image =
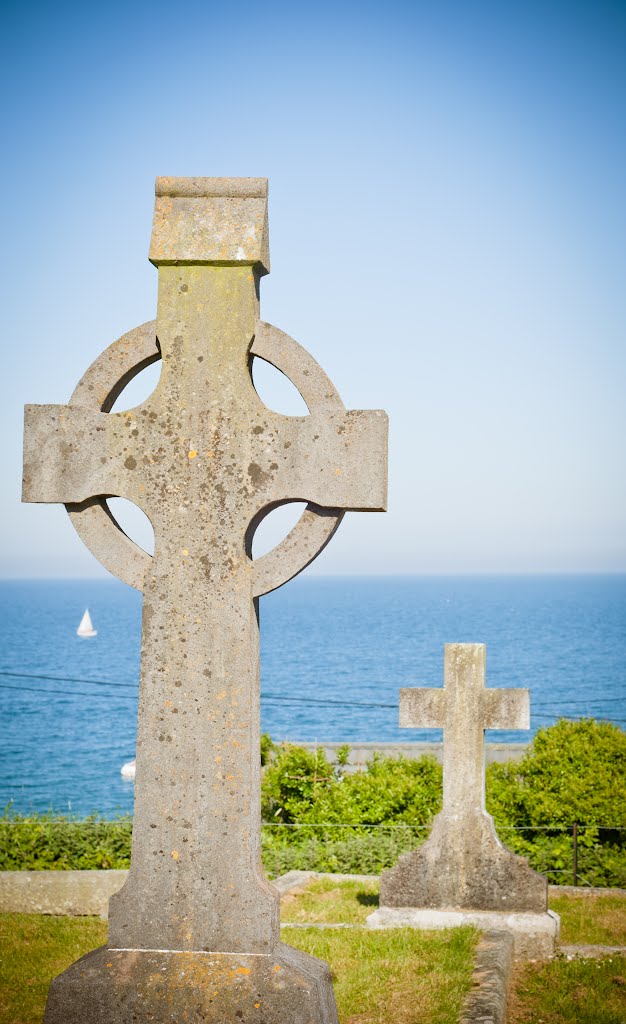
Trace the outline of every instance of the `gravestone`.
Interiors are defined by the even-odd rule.
[[[159,272],[158,319],[128,332],[94,361],[65,406],[28,406],[25,415],[24,501],[64,502],[80,536],[99,560],[120,579],[144,591],[132,860],[127,883],[110,901],[108,945],[87,955],[51,983],[45,1019],[47,1024],[206,1021],[259,1024],[337,1022],[328,966],[279,942],[279,894],[264,878],[260,858],[259,597],[288,581],[315,558],[335,532],[345,510],[385,510],[387,417],[381,411],[346,411],[334,386],[309,354],[285,333],[259,320],[259,279],[269,271],[266,179],[159,178],[150,255]],[[308,416],[286,417],[267,409],[255,391],[250,373],[253,357],[268,361],[293,380],[309,409]],[[293,500],[310,502],[292,532],[271,552],[253,561],[251,554],[253,531],[269,510]],[[127,498],[144,510],[155,530],[155,556],[149,557],[120,530],[105,502],[112,495]],[[148,400],[127,412],[110,412],[126,383],[148,364],[163,359],[159,383]]]
[[[443,688],[406,688],[400,691],[400,726],[408,728],[443,728],[443,810],[435,817],[430,837],[415,851],[401,856],[397,865],[381,876],[380,908],[367,918],[369,927],[387,927],[411,924],[421,927],[444,927],[469,922],[483,928],[508,928],[515,933],[517,955],[551,955],[559,921],[548,910],[548,886],[545,878],[529,867],[526,860],[505,848],[497,836],[492,819],[485,809],[485,729],[517,730],[530,728],[529,690],[485,688],[486,647],[482,644],[445,644]]]

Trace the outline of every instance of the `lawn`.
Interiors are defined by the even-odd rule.
[[[626,958],[613,956],[601,960],[585,959],[568,960],[561,956],[541,965],[527,964],[517,969],[506,1024],[623,1024],[626,1020]]]
[[[414,929],[400,929],[384,932],[372,932],[360,928],[337,931],[306,929],[288,929],[282,936],[287,942],[328,962],[331,966],[340,1024],[457,1024],[465,997],[470,988],[477,934],[470,928],[457,929],[446,932],[420,932]]]
[[[613,956],[602,960],[569,960],[559,957],[549,963],[521,965],[516,972],[508,1024],[626,1024],[626,960]],[[339,882],[329,878],[313,879],[281,899],[281,921],[286,922],[314,921],[362,923],[378,902],[378,882]],[[550,907],[561,915],[561,942],[568,944],[585,943],[607,945],[626,945],[626,896],[622,894],[597,894],[581,891],[577,894],[550,895]],[[302,933],[286,927],[283,935],[296,945]],[[397,1007],[390,1004],[388,1021],[397,1020]],[[358,968],[349,966],[345,976],[351,980]],[[419,951],[421,970],[424,953]]]
[[[582,889],[580,895],[550,895],[550,907],[561,916],[561,928],[560,943],[567,944],[626,945],[626,895],[586,893]]]
[[[386,932],[370,932],[358,928],[335,931],[321,931],[313,929],[287,929],[284,937],[289,943],[326,960],[331,966],[340,1024],[457,1024],[464,997],[470,987],[477,934],[471,929],[460,929],[449,932],[423,933],[408,929]],[[99,919],[3,914],[0,919],[0,1024],[41,1024],[49,980],[84,953],[106,941],[106,924]]]
[[[103,944],[106,940],[106,923],[99,918],[91,917],[76,918],[19,914],[0,914],[0,1023],[9,1024],[41,1024],[49,981],[86,952]]]
[[[329,878],[312,879],[286,894],[281,899],[281,923],[341,923],[364,924],[368,915],[378,907],[379,900],[378,896],[379,886],[378,880],[370,882],[348,881],[336,881]]]
[[[361,927],[378,902],[378,881],[340,881],[330,878],[316,878],[281,897],[282,939],[330,963],[341,1024],[456,1024],[465,995],[470,988],[476,933],[467,928],[442,932],[421,932],[411,929],[370,932]],[[106,942],[106,924],[98,919],[0,914],[0,1024],[40,1024],[49,980],[84,953]],[[626,1020],[626,960],[617,956],[598,960],[571,960],[560,957],[546,964],[527,964],[517,969],[508,1024],[624,1024]],[[626,946],[626,895],[590,894],[581,889],[580,894],[550,895],[550,906],[562,916],[562,942]],[[358,926],[337,931],[302,927],[311,924],[345,923]]]

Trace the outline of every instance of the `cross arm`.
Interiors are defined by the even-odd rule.
[[[377,511],[385,511],[387,504],[387,443],[388,421],[385,413],[378,410],[336,410],[323,415],[298,418],[283,418],[280,427],[281,442],[272,472],[267,482],[261,480],[264,501],[304,500],[329,508]]]
[[[444,688],[400,688],[399,725],[404,728],[443,728],[445,724],[446,695]]]
[[[29,405],[25,407],[24,434],[24,462],[22,500],[26,502],[80,503],[95,495],[122,494],[129,496],[124,485],[127,474],[124,459],[128,459],[120,440],[111,436],[112,417],[108,414],[99,413],[77,406]]]
[[[499,689],[483,690],[482,697],[484,728],[498,730],[526,730],[530,728],[530,705],[529,690],[520,688],[503,688]]]

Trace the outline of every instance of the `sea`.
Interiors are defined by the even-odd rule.
[[[304,577],[261,599],[261,727],[276,740],[338,742],[440,740],[439,731],[398,728],[398,691],[401,686],[442,686],[444,642],[478,642],[487,644],[487,686],[530,688],[531,731],[487,733],[487,740],[523,742],[558,719],[591,716],[626,727],[626,576],[412,577]],[[0,752],[0,801],[15,812],[52,811],[80,816],[92,813],[108,817],[133,810],[133,783],[122,778],[120,767],[134,757],[140,652],[141,595],[117,581],[91,580],[11,581],[0,581],[0,690],[3,708],[2,746]],[[82,640],[75,633],[85,608],[89,609],[98,636]]]

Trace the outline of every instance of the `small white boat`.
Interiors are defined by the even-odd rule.
[[[76,632],[78,636],[84,638],[93,637],[97,635],[97,630],[94,629],[88,609],[86,609]]]
[[[134,759],[122,765],[121,772],[123,778],[135,780],[136,764],[135,758]]]

